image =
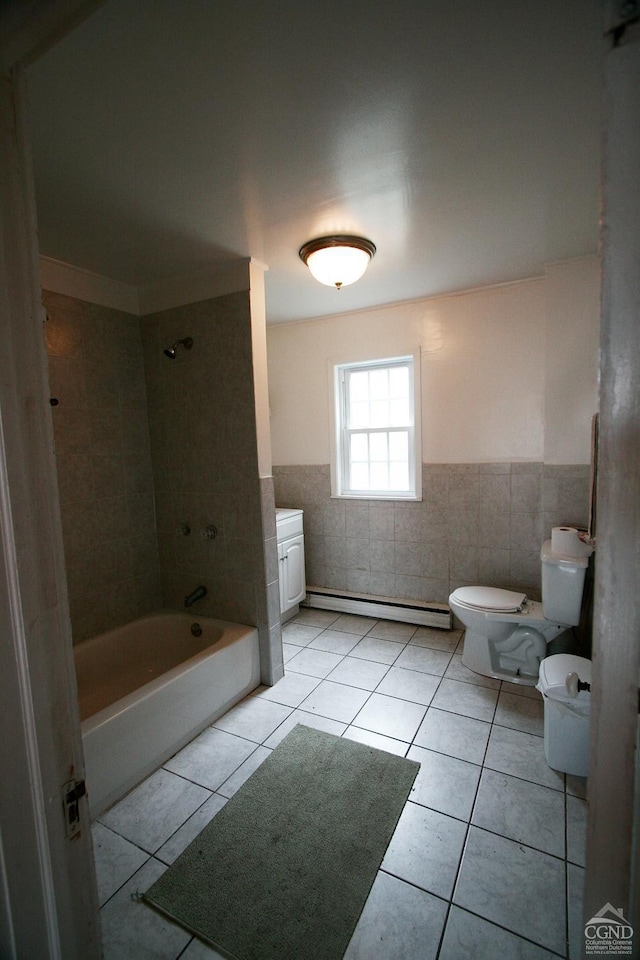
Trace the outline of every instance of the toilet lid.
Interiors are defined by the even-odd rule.
[[[505,613],[519,612],[527,598],[525,594],[498,588],[478,586],[458,588],[455,592],[455,598],[465,606]]]

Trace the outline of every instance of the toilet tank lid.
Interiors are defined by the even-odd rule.
[[[527,598],[525,594],[500,588],[480,586],[459,587],[454,594],[455,599],[467,606],[505,613],[517,612],[521,610]]]

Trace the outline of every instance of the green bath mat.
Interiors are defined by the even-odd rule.
[[[145,900],[233,960],[342,960],[391,837],[419,769],[419,763],[298,724],[144,896]]]

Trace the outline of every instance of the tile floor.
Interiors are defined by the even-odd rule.
[[[461,634],[324,611],[305,610],[284,628],[286,676],[272,688],[260,688],[209,727],[93,825],[105,959],[216,960],[220,955],[137,900],[218,811],[298,721],[420,761],[421,767],[344,960],[526,960],[580,956],[586,783],[550,770],[543,757],[543,706],[537,691],[474,675],[461,664]]]

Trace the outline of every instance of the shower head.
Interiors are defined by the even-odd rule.
[[[193,339],[190,337],[186,337],[175,342],[172,347],[165,349],[164,352],[165,356],[171,359],[175,359],[178,346],[182,345],[186,350],[190,350],[193,345]]]

